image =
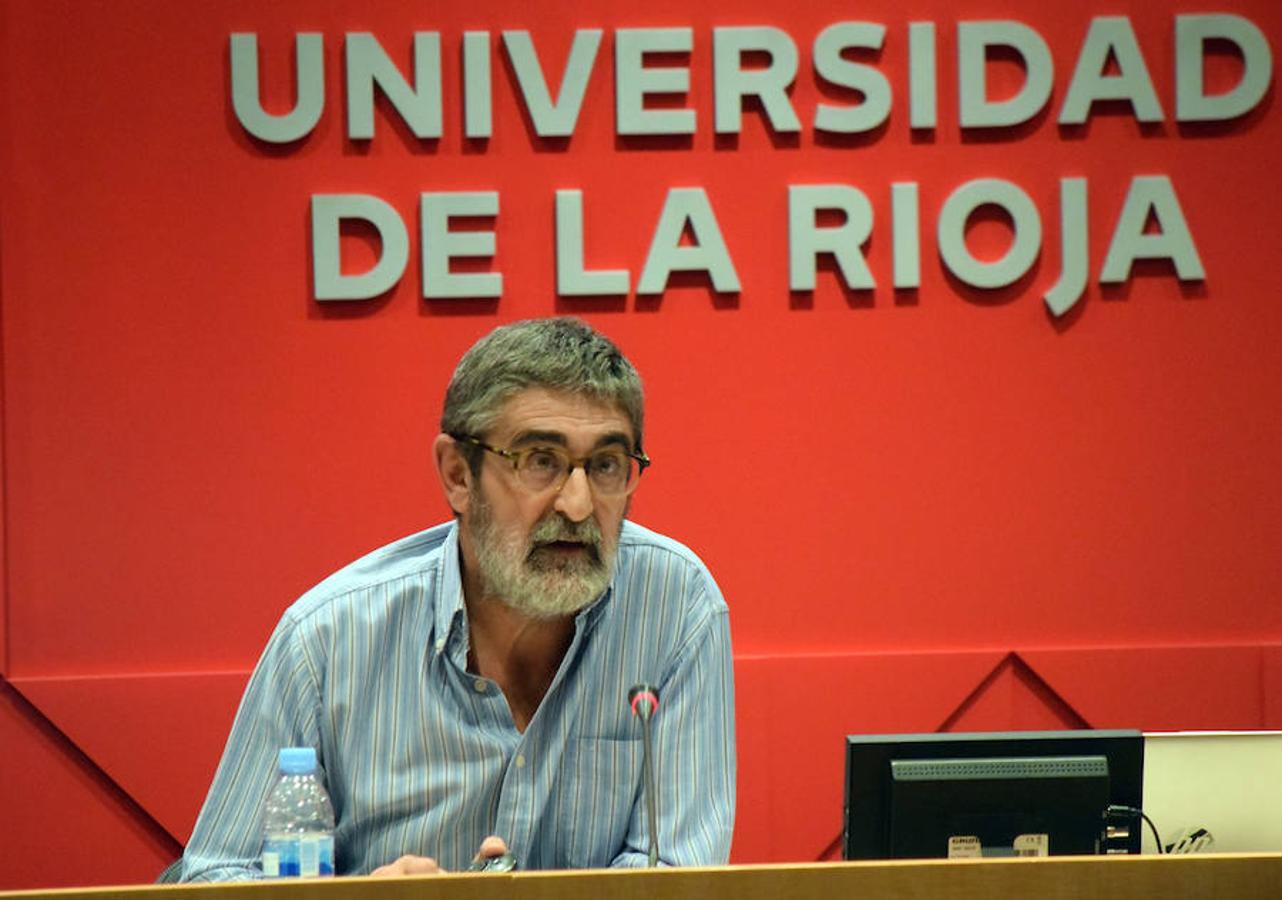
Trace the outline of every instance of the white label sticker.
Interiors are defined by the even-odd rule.
[[[948,843],[948,859],[967,858],[980,858],[982,854],[982,846],[980,840],[977,836],[950,836]]]
[[[299,876],[304,877],[315,877],[319,875],[320,859],[320,842],[314,835],[306,835],[300,840],[299,851]]]
[[[1047,834],[1023,834],[1016,836],[1013,843],[1014,855],[1018,857],[1044,857],[1049,855],[1049,839]]]

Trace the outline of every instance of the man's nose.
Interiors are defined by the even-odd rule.
[[[577,523],[585,520],[593,513],[594,501],[591,487],[585,469],[580,464],[570,471],[556,496],[554,508],[571,521]]]

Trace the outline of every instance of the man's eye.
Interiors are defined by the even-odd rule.
[[[553,451],[537,449],[529,452],[526,457],[525,468],[535,472],[554,472],[561,468],[560,456]]]
[[[622,454],[614,453],[602,453],[591,458],[590,464],[593,471],[606,476],[618,474],[624,467],[624,458]]]

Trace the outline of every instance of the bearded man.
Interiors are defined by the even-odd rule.
[[[183,881],[214,881],[263,877],[259,861],[262,804],[274,780],[279,747],[313,747],[336,811],[335,870],[340,874],[417,874],[464,868],[471,860],[509,853],[521,869],[645,866],[651,842],[643,792],[641,732],[627,701],[632,684],[655,684],[664,703],[653,724],[659,862],[672,865],[718,865],[728,858],[734,810],[735,772],[732,671],[727,606],[707,569],[687,548],[625,519],[648,459],[642,449],[643,396],[636,369],[608,339],[576,319],[555,318],[504,325],[481,339],[460,361],[446,393],[441,430],[433,445],[437,474],[456,519],[376,550],[322,582],[287,609],[254,672],[184,859]]]

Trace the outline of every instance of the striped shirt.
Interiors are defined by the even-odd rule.
[[[653,724],[660,860],[671,865],[716,865],[727,861],[734,813],[735,769],[732,666],[727,607],[707,568],[682,544],[625,521],[611,585],[599,599],[576,616],[572,643],[525,733],[518,732],[498,684],[467,671],[469,634],[459,563],[457,524],[449,522],[383,547],[334,574],[300,598],[279,622],[246,688],[227,745],[185,855],[184,881],[211,881],[262,877],[259,862],[262,804],[276,777],[276,753],[281,746],[314,746],[336,813],[336,871],[362,875],[407,853],[436,858],[445,869],[464,869],[487,834],[503,837],[523,869],[644,866],[649,840],[642,783],[640,727],[626,701],[630,686],[643,682],[659,686],[660,707]]]

